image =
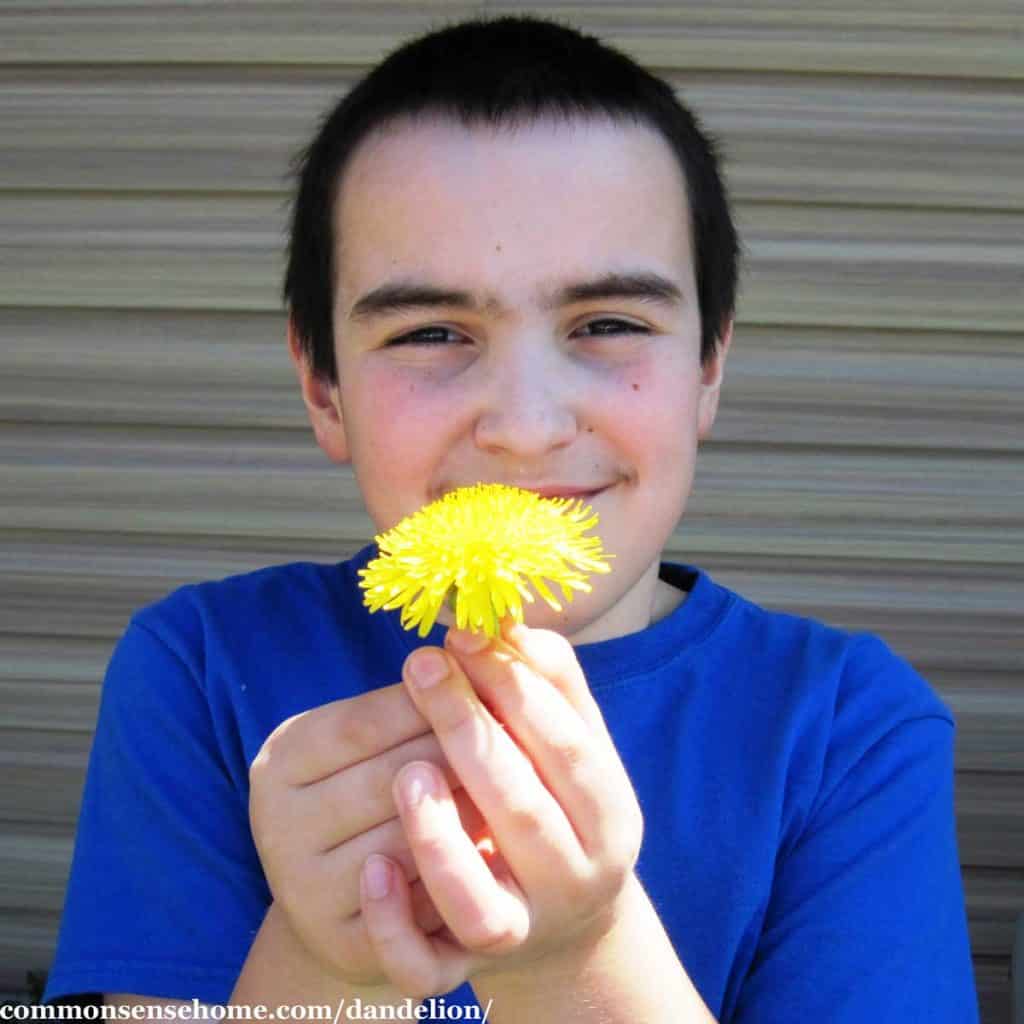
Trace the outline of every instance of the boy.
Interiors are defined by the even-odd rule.
[[[537,601],[520,627],[483,646],[443,614],[423,646],[397,625],[398,612],[368,615],[356,583],[374,545],[339,566],[298,563],[183,589],[134,616],[110,663],[90,768],[58,955],[46,995],[98,990],[113,1004],[188,999],[249,1004],[391,1005],[431,996],[439,1020],[478,1001],[495,1021],[827,1021],[977,1019],[952,810],[953,718],[923,680],[879,640],[758,608],[691,567],[661,562],[661,551],[687,505],[698,442],[710,434],[731,339],[738,245],[711,146],[665,84],[598,42],[547,21],[513,18],[454,26],[401,48],[352,91],[325,122],[303,161],[286,282],[290,349],[317,441],[335,463],[350,464],[379,531],[453,488],[483,480],[585,498],[614,568],[558,614]]]

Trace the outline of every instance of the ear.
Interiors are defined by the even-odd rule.
[[[327,379],[314,374],[304,352],[293,318],[289,315],[287,329],[287,338],[289,353],[298,377],[302,395],[317,442],[331,461],[340,464],[348,464],[350,458],[339,389]]]
[[[702,377],[701,390],[698,405],[698,440],[704,440],[709,437],[717,412],[721,386],[724,375],[725,364],[733,336],[734,319],[731,317],[724,322],[718,338],[715,352],[702,369]]]

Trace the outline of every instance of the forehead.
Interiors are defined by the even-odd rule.
[[[541,119],[513,127],[465,126],[452,119],[435,116],[395,121],[364,140],[348,163],[335,205],[336,299],[343,309],[359,294],[401,274],[512,293],[516,283],[535,287],[562,277],[617,269],[620,264],[640,265],[687,282],[693,274],[685,180],[676,158],[661,135],[647,126],[607,118]]]

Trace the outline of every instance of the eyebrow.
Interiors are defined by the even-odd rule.
[[[478,313],[501,315],[504,311],[496,297],[477,297],[467,291],[440,287],[421,281],[402,281],[382,285],[368,292],[355,302],[349,314],[349,320],[357,322],[367,322],[380,317],[418,310],[455,307]],[[648,271],[622,273],[610,272],[589,280],[568,283],[541,299],[541,307],[546,311],[584,301],[615,299],[636,299],[670,307],[679,306],[683,300],[681,289],[674,282],[660,274]]]

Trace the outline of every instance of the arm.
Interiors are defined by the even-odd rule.
[[[390,985],[358,986],[348,983],[326,971],[301,943],[290,927],[284,914],[276,904],[272,903],[254,942],[229,1000],[229,1005],[264,1006],[272,1010],[281,1006],[301,1006],[324,1005],[335,1007],[343,1000],[350,1004],[357,998],[363,1006],[397,1006],[406,1003],[405,997]],[[103,995],[106,1005],[144,1006],[189,1006],[186,1000],[118,993]]]
[[[487,975],[472,986],[481,1007],[492,1007],[487,1019],[496,1023],[529,1021],[533,1024],[554,1024],[587,1019],[588,1008],[601,1007],[601,1024],[633,1024],[637,1021],[672,1024],[711,1024],[714,1020],[679,963],[654,910],[637,880],[633,879],[631,913],[597,945],[561,957],[537,961],[529,971]],[[229,1001],[234,1005],[338,1005],[343,997],[350,1006],[357,998],[363,1007],[404,1005],[407,998],[392,985],[354,987],[320,969],[292,932],[280,910],[272,904]],[[107,995],[104,1002],[115,1005],[186,1005],[184,1001],[133,995]]]
[[[57,957],[49,976],[47,998],[75,992],[106,992],[111,1000],[178,997],[222,1004],[233,994],[250,1001],[285,1002],[292,993],[332,989],[332,972],[279,927],[281,907],[255,848],[242,780],[224,755],[202,684],[201,657],[195,664],[187,651],[133,622],[118,645],[108,669],[85,790]],[[388,788],[397,764],[417,757],[441,764],[437,743],[399,685],[366,694],[362,705],[375,720],[375,728],[362,730],[364,750],[353,752],[354,732],[346,737],[347,705],[344,700],[296,717],[322,741],[308,745],[309,730],[290,730],[308,753],[340,758],[324,769],[326,795],[300,786],[304,799],[286,799],[268,815],[284,829],[267,839],[276,885],[289,898],[313,905],[315,921],[305,918],[310,935],[336,911],[333,948],[357,974],[343,984],[374,986],[372,967],[359,958],[368,946],[358,914],[358,871],[366,852],[345,850],[346,828],[369,832],[360,841],[411,865]],[[289,842],[307,834],[324,849],[340,846],[330,857],[310,856],[320,871],[288,870],[289,858],[304,854]],[[429,932],[440,924],[422,885],[413,885],[415,919]],[[354,777],[335,788],[331,769],[353,762]],[[338,881],[357,880],[351,905],[339,905],[352,890]]]
[[[252,946],[227,1005],[255,1006],[261,1005],[271,1009],[283,1006],[339,1005],[342,1000],[350,1004],[358,998],[363,1006],[397,1006],[407,1003],[406,998],[391,985],[359,986],[348,983],[326,970],[300,942],[278,906],[271,904]],[[189,1006],[187,1000],[123,993],[106,993],[103,998],[106,1005],[143,1006]]]
[[[360,871],[370,854],[386,856],[406,881],[409,911],[421,931],[430,936],[444,925],[420,879],[395,811],[390,782],[403,764],[417,759],[443,776],[448,770],[435,739],[400,684],[316,707],[282,722],[263,744],[250,769],[250,814],[252,834],[273,898],[233,996],[257,1001],[255,993],[276,993],[279,980],[289,989],[307,987],[320,991],[372,990],[390,985],[370,941],[360,910]],[[466,801],[457,788],[453,803]]]
[[[972,1024],[978,1017],[956,839],[953,793],[953,726],[947,718],[931,715],[901,722],[859,749],[855,760],[837,756],[798,836],[780,851],[771,896],[756,954],[740,992],[733,1019],[744,1024],[765,1024],[782,1019],[825,1020],[839,1024],[927,1021],[937,1024]],[[848,702],[879,700],[878,691],[865,687]]]
[[[230,999],[232,1005],[264,1005],[270,1007],[286,1005],[323,1005],[338,1006],[343,998],[350,1005],[357,997],[364,1006],[397,1006],[406,1002],[406,997],[390,984],[358,985],[347,981],[326,969],[299,940],[277,903],[271,905],[254,942]]]
[[[117,645],[107,668],[84,789],[58,944],[44,999],[81,992],[131,993],[176,996],[217,1004],[226,998],[268,903],[266,887],[249,833],[246,807],[221,751],[198,671],[187,654],[133,619]]]
[[[528,1020],[537,1024],[557,1024],[568,1021],[600,1020],[602,1024],[635,1024],[636,1020],[658,1024],[713,1024],[714,1018],[691,982],[638,879],[634,876],[629,886],[626,906],[620,922],[595,944],[548,960],[538,960],[528,971],[488,974],[472,982],[478,1002],[484,1007],[491,1000],[494,1009],[489,1019],[498,1024]]]
[[[391,872],[392,889],[382,899],[361,901],[370,937],[386,973],[405,990],[422,995],[440,992],[456,971],[469,978],[479,1001],[496,1021],[708,1022],[713,1019],[693,987],[634,871],[643,824],[636,797],[571,647],[563,637],[549,631],[512,629],[492,646],[473,652],[459,648],[460,631],[450,631],[443,654],[448,676],[430,687],[417,684],[417,651],[407,661],[404,675],[416,705],[435,731],[447,761],[485,820],[494,850],[485,853],[460,827],[444,779],[424,765],[407,766],[395,779],[395,798],[419,873],[449,930],[445,939],[425,937],[412,925],[401,871]]]
[[[407,990],[444,991],[429,980],[454,962],[457,953],[481,1003],[493,998],[493,1020],[710,1020],[632,872],[639,826],[624,773],[575,662],[556,634],[530,630],[525,651],[454,656],[449,633],[449,678],[424,691],[407,678],[410,693],[435,731],[450,765],[481,809],[498,851],[485,860],[458,828],[442,778],[434,778],[435,796],[410,803],[407,769],[395,779],[395,795],[417,868],[457,944],[425,940],[412,925],[401,878],[385,900],[362,902],[370,937],[389,976]],[[970,1024],[977,1016],[953,814],[953,731],[950,717],[910,667],[871,645],[850,671],[836,706],[824,772],[798,831],[783,837],[758,947],[736,999],[721,1019],[746,1024],[784,1020],[828,1020],[834,1024],[916,1020]],[[585,847],[582,864],[574,837]]]

